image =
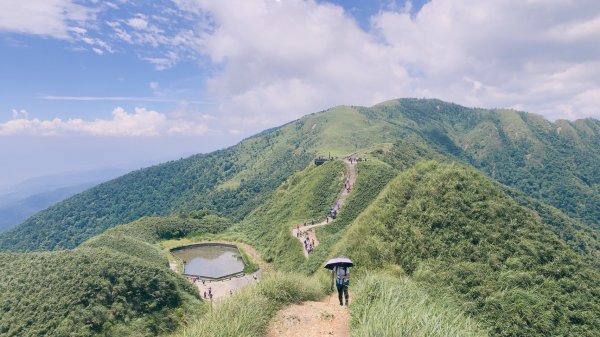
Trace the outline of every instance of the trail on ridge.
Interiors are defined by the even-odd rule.
[[[319,244],[314,228],[327,225],[333,222],[333,219],[328,220],[326,219],[318,223],[305,226],[300,226],[299,229],[295,227],[291,229],[291,234],[303,243],[306,236],[308,236],[309,241],[314,243],[313,249]],[[347,179],[346,183],[347,183],[351,186],[350,190],[343,188],[336,199],[336,204],[332,207],[337,209],[338,213],[342,207],[354,185],[356,180],[356,159],[351,163],[349,159],[344,160],[347,167],[346,177]],[[308,253],[306,249],[303,249],[304,256],[308,258]],[[298,230],[300,231],[300,235],[298,235]]]
[[[268,327],[266,336],[271,337],[286,337],[301,336],[305,337],[328,336],[336,336],[343,337],[350,336],[350,317],[347,306],[342,306],[338,305],[337,293],[333,293],[320,301],[308,301],[298,304],[292,305],[279,311],[274,319]],[[336,200],[335,208],[340,211],[349,194],[353,189],[356,179],[356,161],[344,160],[347,166],[346,179],[345,183],[350,185],[351,189],[343,188]],[[335,220],[326,221],[325,220],[313,225],[300,226],[300,236],[296,227],[292,229],[291,234],[302,242],[307,234],[310,241],[314,240],[314,247],[319,244],[314,228],[327,225]],[[304,248],[303,253],[308,258],[308,253]]]

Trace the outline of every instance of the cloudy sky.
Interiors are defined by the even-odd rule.
[[[35,176],[103,167],[137,167],[231,145],[251,134],[336,105],[348,104],[369,106],[385,100],[402,97],[434,97],[468,106],[513,108],[541,114],[550,119],[600,118],[600,0],[419,0],[328,1],[272,0],[172,0],[158,1],[115,0],[0,0],[0,186]]]

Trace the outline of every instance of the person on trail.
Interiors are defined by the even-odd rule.
[[[204,299],[208,298],[207,297],[207,293],[208,292],[204,291]]]
[[[333,281],[335,277],[339,300],[340,305],[344,305],[343,298],[344,296],[345,300],[345,304],[348,305],[349,297],[348,291],[349,283],[350,272],[349,267],[336,266],[332,269],[331,278],[331,290],[333,290]]]

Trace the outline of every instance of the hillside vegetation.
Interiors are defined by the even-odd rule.
[[[571,122],[562,120],[552,123],[535,114],[510,110],[495,110],[473,109],[434,100],[401,99],[374,106],[371,110],[374,119],[382,119],[391,123],[402,123],[402,134],[417,134],[423,141],[438,152],[446,154],[477,167],[494,179],[554,206],[570,215],[600,229],[600,172],[597,168],[600,161],[600,120],[588,119]]]
[[[378,161],[370,161],[357,163],[357,179],[350,194],[335,221],[327,226],[317,228],[317,236],[320,243],[310,255],[298,265],[293,265],[294,268],[310,274],[322,268],[323,262],[327,260],[333,246],[337,242],[343,237],[346,229],[356,218],[377,196],[386,185],[397,173],[394,169]]]
[[[217,233],[229,227],[231,222],[211,214],[194,214],[199,218],[166,217],[147,217],[129,224],[118,226],[84,243],[76,250],[38,253],[0,253],[0,294],[0,336],[92,336],[101,334],[109,336],[153,336],[175,330],[193,313],[198,314],[207,309],[199,301],[197,292],[185,279],[169,271],[167,257],[154,243],[167,239],[182,237],[194,233]]]
[[[600,321],[600,120],[551,123],[536,115],[514,111],[473,109],[434,100],[400,99],[369,108],[344,106],[312,114],[286,125],[260,133],[229,148],[136,171],[93,188],[42,211],[10,231],[0,234],[0,310],[0,335],[13,336],[175,335],[180,336],[261,336],[276,311],[289,304],[318,299],[327,293],[326,273],[320,266],[330,257],[347,255],[356,262],[351,291],[352,326],[354,335],[394,336],[396,331],[415,336],[598,336]],[[265,280],[238,292],[210,311],[187,281],[169,270],[165,252],[159,249],[161,241],[181,238],[238,240],[253,245],[277,271],[265,273]],[[322,220],[344,184],[347,167],[340,159],[317,166],[311,163],[314,156],[366,156],[370,160],[357,164],[358,178],[334,223],[315,229],[320,243],[307,259],[303,256],[301,243],[290,234],[295,224]]]
[[[361,268],[382,268],[390,264],[396,264],[415,279],[430,284],[432,292],[449,292],[458,298],[467,313],[486,325],[492,335],[501,336],[525,335],[530,336],[594,336],[600,328],[600,272],[590,266],[562,241],[554,235],[535,213],[519,205],[479,173],[463,166],[424,162],[405,172],[391,182],[375,202],[357,218],[335,249],[338,254],[350,256]]]
[[[352,290],[354,295],[352,304],[350,308],[352,319],[352,336],[431,336],[444,337],[461,336],[465,337],[488,336],[487,332],[475,321],[461,312],[449,296],[432,296],[423,289],[425,285],[420,285],[405,277],[399,278],[383,273],[375,273],[359,279]]]
[[[113,336],[128,336],[134,331],[141,336],[150,336],[175,329],[182,319],[183,312],[178,309],[194,299],[194,292],[186,282],[163,266],[137,258],[105,248],[88,249],[69,251],[19,254],[15,253],[0,253],[0,294],[0,336],[93,336],[101,333]]]
[[[10,231],[0,234],[0,250],[23,251],[71,248],[112,226],[133,221],[143,216],[164,215],[205,209],[238,222],[269,199],[272,192],[295,172],[304,169],[316,155],[344,155],[355,152],[384,151],[391,145],[400,142],[416,148],[404,150],[414,156],[424,155],[428,159],[450,158],[468,163],[482,170],[490,177],[549,204],[590,227],[598,229],[600,222],[600,172],[597,168],[600,161],[600,121],[589,119],[572,122],[562,121],[551,123],[536,115],[517,111],[473,109],[436,100],[401,99],[383,103],[370,108],[343,106],[312,114],[278,128],[265,131],[230,148],[163,164],[136,171],[91,189],[40,212]],[[396,168],[408,165],[398,161],[388,163]]]
[[[295,225],[324,219],[329,207],[334,204],[336,197],[343,185],[343,178],[346,170],[345,164],[340,161],[332,161],[317,167],[312,166],[292,176],[275,192],[270,200],[251,214],[232,230],[243,233],[248,240],[260,250],[263,257],[267,262],[272,262],[282,270],[290,270],[299,265],[305,260],[300,242],[291,236],[291,230]]]

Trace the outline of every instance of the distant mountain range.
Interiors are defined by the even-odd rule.
[[[58,202],[74,195],[102,182],[112,179],[126,172],[124,169],[108,168],[106,169],[85,171],[66,174],[44,176],[35,178],[13,185],[0,187],[0,232],[4,231],[21,223],[32,215]]]

